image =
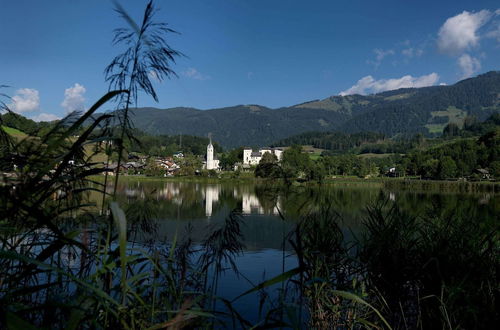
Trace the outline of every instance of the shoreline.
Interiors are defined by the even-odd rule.
[[[320,186],[359,187],[382,188],[388,189],[409,190],[417,192],[458,193],[492,193],[496,194],[500,193],[500,182],[486,181],[462,181],[440,180],[429,180],[402,178],[367,178],[367,179],[355,177],[337,177],[335,178],[327,178],[320,184],[316,182],[302,182],[296,181],[291,184],[295,186]],[[241,183],[282,184],[281,180],[273,180],[256,178],[252,175],[236,177],[211,177],[189,176],[168,177],[137,175],[122,175],[119,180],[120,182],[129,181],[155,181],[197,183],[205,183],[209,184],[224,183]],[[104,176],[94,176],[95,181],[103,181]]]

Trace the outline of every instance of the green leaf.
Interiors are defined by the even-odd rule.
[[[6,316],[6,321],[7,329],[11,330],[18,330],[16,329],[23,330],[36,330],[37,328],[28,322],[24,320],[15,314],[7,311]]]
[[[18,260],[29,264],[33,264],[39,267],[53,271],[67,277],[73,281],[78,285],[92,292],[96,296],[101,298],[109,302],[113,305],[117,306],[120,304],[102,290],[96,287],[65,271],[61,269],[34,259],[25,256],[13,251],[0,251],[0,259],[3,258],[11,260]],[[116,316],[118,314],[112,313]]]
[[[66,326],[66,329],[71,330],[77,329],[85,315],[84,312],[78,309],[72,309],[68,322]]]
[[[346,291],[336,290],[332,290],[333,295],[334,294],[361,304],[366,306],[375,312],[384,324],[386,325],[387,329],[393,329],[377,309],[367,302],[358,296],[352,293]]]
[[[118,230],[119,247],[121,264],[121,278],[122,296],[123,304],[126,304],[127,284],[126,277],[127,279],[127,257],[126,253],[127,243],[127,223],[124,211],[119,207],[118,203],[113,202],[109,205],[111,210],[115,224]]]
[[[301,271],[300,267],[298,267],[283,273],[271,279],[265,281],[259,284],[253,288],[241,294],[232,300],[232,302],[233,302],[245,295],[258,291],[264,288],[284,281],[301,272]]]

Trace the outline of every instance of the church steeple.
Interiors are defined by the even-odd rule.
[[[216,169],[217,167],[214,161],[214,148],[212,144],[212,142],[211,133],[208,134],[210,142],[209,143],[207,146],[206,169],[207,168],[208,170],[212,169]]]

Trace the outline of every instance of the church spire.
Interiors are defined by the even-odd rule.
[[[216,161],[214,159],[214,148],[212,144],[211,132],[208,135],[210,141],[208,145],[207,146],[206,167],[207,170],[216,169],[217,169],[218,165]]]

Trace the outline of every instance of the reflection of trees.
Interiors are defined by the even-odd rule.
[[[279,201],[282,194],[283,196],[282,187],[273,185],[256,185],[253,194],[248,196],[254,197],[256,203],[260,204],[261,214],[277,214],[277,208],[282,212]]]
[[[345,187],[323,185],[319,186],[286,186],[274,184],[212,184],[159,181],[131,181],[120,184],[118,200],[127,204],[151,195],[158,201],[155,205],[159,219],[199,219],[222,212],[236,208],[246,214],[277,215],[276,205],[288,220],[298,219],[303,215],[330,207],[342,216],[344,225],[354,228],[359,227],[361,219],[366,216],[366,206],[372,204],[379,199],[388,199],[395,202],[400,208],[415,216],[425,216],[431,208],[442,217],[447,217],[457,213],[472,212],[483,218],[494,218],[500,208],[499,197],[495,195],[467,195],[417,192],[381,189],[377,187]],[[211,208],[210,215],[206,212],[210,203]]]
[[[234,195],[232,186],[228,186],[216,184],[207,185],[207,184],[179,182],[166,182],[162,180],[157,181],[131,182],[121,185],[118,191],[118,199],[127,203],[131,203],[138,199],[142,199],[153,196],[158,202],[156,205],[158,218],[163,219],[189,219],[202,218],[217,213],[225,204],[232,208],[237,205]]]
[[[493,219],[498,212],[498,207],[499,197],[495,196],[489,199],[483,195],[461,194],[457,194],[451,193],[447,194],[439,193],[432,193],[412,192],[407,191],[403,192],[395,192],[397,205],[403,210],[407,211],[411,215],[424,217],[429,215],[430,212],[438,217],[446,219],[455,216],[465,214],[472,214],[478,218],[487,219]]]
[[[368,215],[365,208],[379,200],[388,200],[387,208],[394,203],[411,216],[422,218],[429,217],[432,210],[432,217],[447,219],[454,215],[471,214],[478,219],[485,219],[485,224],[495,220],[500,210],[500,196],[446,194],[391,190],[365,186],[360,187],[318,186],[290,186],[263,184],[208,184],[177,182],[154,181],[150,182],[132,182],[123,185],[119,198],[123,204],[129,204],[128,212],[140,206],[145,207],[160,220],[151,224],[151,228],[144,228],[145,221],[133,221],[139,233],[131,238],[140,242],[155,241],[172,237],[172,233],[184,233],[184,228],[192,224],[190,237],[196,242],[202,242],[208,232],[207,225],[214,225],[222,223],[231,210],[248,211],[242,213],[246,224],[241,228],[247,250],[280,249],[284,238],[292,229],[296,222],[310,214],[319,214],[322,210],[329,209],[340,215],[338,219],[340,227],[346,240],[351,240],[353,234],[357,237],[362,237],[366,230],[361,223]],[[212,215],[207,219],[206,206],[211,193]],[[285,217],[283,222],[274,211],[276,204]],[[148,235],[148,229],[154,231]]]

